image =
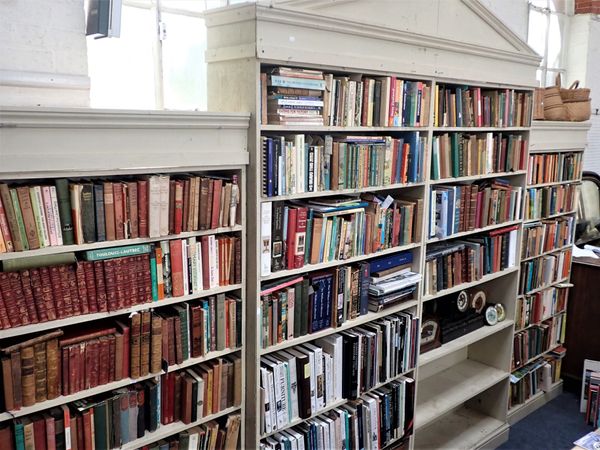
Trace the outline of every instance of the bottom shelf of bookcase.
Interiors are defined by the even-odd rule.
[[[121,450],[134,450],[153,443],[191,428],[228,415],[240,411],[240,406],[233,406],[217,413],[206,416],[194,422],[187,424],[181,422],[177,422],[166,425],[159,426],[156,431],[147,433],[142,437],[140,438],[125,444],[120,447]],[[241,439],[242,433],[240,429],[239,439]]]
[[[552,385],[549,391],[542,391],[532,396],[523,403],[516,405],[509,409],[507,417],[509,425],[513,425],[561,394],[563,390],[563,381],[560,380]]]
[[[453,449],[494,448],[508,439],[508,425],[502,421],[466,407],[461,407],[439,419],[427,427],[419,429],[415,437],[415,449]]]
[[[457,364],[423,380],[419,380],[418,387],[415,428],[421,429],[440,417],[468,400],[493,386],[503,380],[508,378],[508,373],[494,367],[469,359],[465,359]]]

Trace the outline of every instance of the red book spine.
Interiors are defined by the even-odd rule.
[[[98,362],[100,357],[100,343],[99,339],[93,339],[90,346],[91,348],[91,355],[93,363],[89,373],[90,379],[90,383],[91,387],[95,387],[100,384],[99,379],[99,366]]]
[[[150,274],[151,267],[150,262],[150,258],[149,254],[144,254],[142,257],[142,264],[141,268],[143,276],[143,281],[145,292],[144,300],[143,303],[147,303],[152,301],[152,297],[151,272]]]
[[[117,309],[121,310],[126,308],[126,294],[127,290],[126,281],[127,280],[126,275],[124,271],[125,269],[124,258],[115,258],[113,261],[114,288],[116,292],[116,297],[117,301],[116,308]],[[111,285],[107,282],[107,290],[111,290]],[[109,301],[109,310],[111,305]]]
[[[11,327],[10,322],[8,318],[8,315],[2,294],[2,290],[0,288],[0,324],[2,329],[7,329]]]
[[[134,256],[133,261],[134,267],[132,271],[134,276],[134,283],[136,290],[136,304],[142,304],[147,302],[146,294],[145,281],[144,271],[145,267],[143,257],[141,256]]]
[[[305,243],[306,234],[307,214],[307,207],[301,207],[297,209],[296,226],[295,234],[294,239],[294,267],[299,268],[303,267],[304,263]]]
[[[74,394],[72,393],[78,392],[79,358],[79,345],[73,345],[68,347],[69,373],[68,371],[69,390],[69,394]]]
[[[32,288],[31,283],[30,270],[24,270],[20,272],[20,278],[22,290],[23,295],[28,315],[31,323],[38,323],[38,317]]]
[[[94,269],[96,288],[96,297],[98,312],[107,312],[107,296],[105,279],[104,268],[102,261],[97,261],[93,263]]]
[[[138,298],[137,274],[136,271],[137,267],[136,260],[137,257],[128,257],[124,259],[124,265],[126,273],[127,287],[125,300],[125,304],[128,308],[134,305],[139,303]]]
[[[148,237],[148,184],[147,180],[139,180],[137,183],[138,205],[138,219],[139,237]]]
[[[35,450],[46,450],[46,427],[44,419],[40,415],[33,423]]]
[[[75,267],[76,283],[79,299],[80,309],[82,314],[87,314],[91,311],[89,309],[88,296],[88,291],[86,283],[86,279],[84,266],[79,262]]]
[[[89,410],[84,411],[82,415],[83,419],[84,437],[84,441],[85,445],[84,449],[79,450],[93,450],[94,446],[93,436],[92,432],[93,426],[93,422],[92,409],[87,409]]]
[[[184,291],[183,286],[183,272],[182,249],[182,240],[172,240],[169,242],[170,246],[171,266],[172,288],[172,293],[173,297],[183,296]]]
[[[41,267],[39,270],[41,280],[42,292],[48,320],[53,320],[57,319],[57,312],[55,302],[55,296],[53,288],[53,284],[51,280],[51,276],[48,267]]]
[[[175,198],[176,180],[169,180],[169,201],[168,205],[169,209],[168,213],[169,221],[169,234],[174,234],[175,210]]]
[[[130,229],[130,238],[134,239],[139,237],[139,218],[138,191],[138,184],[135,182],[128,182],[127,185],[128,193],[129,211],[130,221],[129,219]]]
[[[93,340],[85,342],[84,353],[84,373],[83,377],[84,383],[83,389],[89,389],[93,386],[91,382],[91,372],[94,366],[97,365],[97,361],[94,360],[93,355],[92,349],[93,345]]]
[[[175,184],[174,207],[174,228],[173,230],[174,234],[181,234],[183,227],[183,205],[184,201],[183,196],[183,181],[176,181]]]
[[[11,287],[15,297],[17,309],[20,316],[22,325],[26,325],[31,323],[28,313],[27,306],[25,301],[21,282],[20,278],[19,273],[15,272],[9,272],[8,274],[10,282]]]
[[[116,377],[115,378],[116,357],[117,359],[116,350],[116,340],[114,335],[109,335],[107,338],[108,342],[109,354],[109,359],[108,376],[109,382],[114,382]],[[118,357],[122,357],[119,354]]]
[[[55,441],[55,435],[56,437],[54,418],[49,415],[45,416],[46,438],[46,446],[47,450],[56,450]]]
[[[36,268],[29,271],[31,280],[31,286],[34,300],[34,304],[36,309],[38,318],[40,322],[44,322],[49,320],[47,311],[47,307],[44,295],[44,291],[42,285],[42,281],[40,271],[41,270]],[[0,312],[0,320],[3,320],[1,314],[1,309]],[[8,321],[8,315],[7,318]]]
[[[60,265],[58,269],[63,300],[63,317],[69,317],[73,315],[73,307],[70,292],[69,282],[66,265]]]
[[[85,278],[85,284],[87,293],[87,297],[88,309],[90,313],[94,313],[98,312],[98,308],[96,290],[96,285],[94,273],[94,264],[90,261],[86,261],[78,264],[82,266]]]
[[[241,284],[242,280],[242,252],[241,239],[235,236],[234,247],[235,273],[234,280],[235,284]]]
[[[21,326],[21,317],[19,313],[15,296],[15,293],[12,289],[8,273],[4,272],[0,272],[0,287],[10,323],[12,327]]]
[[[62,383],[62,395],[70,395],[69,386],[69,347],[62,347],[61,349]]]
[[[222,180],[215,179],[214,182],[212,201],[212,207],[211,230],[220,226],[220,222],[219,222],[221,206],[221,200]]]
[[[209,256],[209,247],[208,236],[202,236],[201,241],[202,263],[202,269],[203,285],[204,289],[208,288],[210,284],[210,279]]]
[[[116,281],[115,268],[115,259],[109,259],[103,261],[105,279],[106,299],[108,311],[115,311],[120,308],[118,308],[118,297]]]
[[[68,279],[69,289],[70,299],[71,297],[72,309],[73,315],[80,315],[82,312],[78,290],[76,273],[75,272],[75,265],[66,266],[66,274]]]
[[[115,220],[115,235],[117,240],[125,239],[124,228],[124,216],[123,212],[124,210],[124,206],[123,191],[121,183],[114,183],[113,186],[114,210]]]
[[[99,339],[99,385],[103,385],[109,383],[109,370],[108,366],[110,365],[110,351],[108,338],[103,337]]]
[[[286,245],[285,252],[287,256],[286,259],[286,268],[291,269],[295,267],[295,237],[297,222],[297,208],[288,208],[288,225]]]

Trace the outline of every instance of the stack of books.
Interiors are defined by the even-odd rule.
[[[411,271],[412,266],[411,262],[393,256],[374,259],[370,263],[369,306],[370,311],[377,312],[412,298],[418,284],[421,280],[421,274],[416,273]]]
[[[520,135],[505,135],[501,133],[495,134],[491,132],[479,135],[456,133],[437,135],[433,137],[432,146],[431,180],[504,172],[511,172],[525,169],[525,157],[528,147],[528,140]]]
[[[284,67],[275,67],[269,74],[265,73],[261,74],[262,116],[262,124],[299,125],[323,125],[323,114],[325,83],[322,71]]]
[[[578,178],[582,168],[582,152],[574,153],[553,153],[533,154],[529,156],[529,166],[527,178],[527,183],[532,185],[537,184],[559,182],[574,180]]]

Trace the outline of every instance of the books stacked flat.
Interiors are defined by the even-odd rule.
[[[326,87],[322,71],[282,67],[277,67],[272,70],[270,74],[261,74],[263,79],[263,89],[267,86],[267,94],[266,103],[268,123],[286,125],[323,125],[323,93]]]
[[[404,254],[393,255],[376,259],[370,263],[369,308],[370,311],[379,311],[403,301],[410,299],[416,289],[417,285],[421,280],[421,274],[415,273],[411,271],[411,263],[405,256],[410,253],[402,253]]]

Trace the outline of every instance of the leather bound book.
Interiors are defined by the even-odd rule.
[[[100,385],[100,369],[99,365],[101,346],[99,339],[93,339],[88,341],[88,345],[92,362],[90,365],[88,374],[89,378],[89,383],[91,387],[95,387]]]
[[[173,234],[180,234],[183,230],[183,193],[184,185],[181,180],[175,181],[174,198],[173,228]]]
[[[183,203],[182,226],[182,231],[190,231],[189,223],[190,211],[190,199],[189,195],[190,191],[190,180],[186,178],[183,182]]]
[[[181,331],[181,320],[178,314],[177,316],[174,317],[174,322],[175,344],[175,360],[176,364],[181,364],[183,361],[183,343],[182,341],[183,337]]]
[[[130,377],[135,379],[140,377],[140,363],[141,341],[141,314],[138,313],[133,315],[131,319],[130,334],[131,338],[130,351]]]
[[[59,397],[61,391],[60,386],[60,379],[61,381],[60,372],[61,367],[60,364],[60,353],[58,343],[58,339],[52,339],[46,342],[46,398],[49,400]]]
[[[43,416],[45,424],[46,446],[46,450],[56,450],[56,441],[55,422],[54,418],[51,414],[46,412]]]
[[[88,291],[86,283],[86,278],[84,266],[81,263],[77,263],[74,268],[75,272],[76,286],[79,299],[79,305],[81,314],[86,314],[90,313],[88,301]]]
[[[3,394],[4,403],[4,407],[6,411],[11,411],[16,409],[14,399],[14,395],[12,375],[12,371],[11,358],[7,356],[2,358],[1,362],[2,372]]]
[[[210,180],[205,177],[201,177],[200,180],[199,206],[199,230],[205,230],[209,229],[208,209],[209,196],[208,198]]]
[[[73,314],[73,307],[71,298],[71,294],[67,269],[66,265],[62,265],[58,267],[61,290],[63,305],[62,304],[63,313],[63,317],[71,317]]]
[[[200,205],[201,177],[194,177],[194,189],[193,196],[190,197],[193,202],[193,230],[198,230],[199,228],[200,216],[199,218]]]
[[[7,329],[11,328],[10,320],[9,319],[8,314],[2,293],[2,289],[0,287],[0,328],[5,329]]]
[[[172,380],[173,385],[172,410],[172,421],[177,422],[181,420],[182,408],[182,398],[181,394],[182,388],[182,378],[181,380],[182,373],[180,372],[178,373],[173,373]]]
[[[23,186],[16,188],[20,209],[25,228],[29,249],[36,249],[40,248],[40,243],[30,196],[29,187]]]
[[[71,421],[71,431],[70,429],[71,437],[71,446],[72,450],[84,450],[83,424],[83,420],[81,415],[77,413],[72,412]]]
[[[230,399],[229,398],[230,394],[229,387],[229,376],[230,367],[232,364],[228,361],[223,361],[221,368],[221,389],[219,401],[219,410],[223,410],[227,408]]]
[[[20,278],[19,273],[15,272],[9,272],[8,277],[10,281],[10,286],[14,296],[18,313],[20,317],[21,325],[28,325],[30,321],[28,314],[26,303],[24,298],[22,286]]]
[[[195,305],[191,307],[191,328],[190,326],[191,334],[191,356],[195,358],[203,355],[202,337],[203,339],[202,332],[203,310],[201,305]]]
[[[115,348],[114,377],[115,381],[121,380],[121,379],[125,378],[123,374],[123,350],[124,352],[123,344],[124,346],[123,339],[123,335],[120,331],[115,334]]]
[[[115,208],[113,188],[113,183],[109,182],[103,182],[104,196],[103,194],[104,202],[105,228],[106,236],[106,240],[111,241],[116,240],[115,217]]]
[[[138,180],[137,183],[138,205],[138,227],[139,237],[148,237],[149,230],[148,229],[148,184],[147,180]]]
[[[181,407],[181,421],[185,424],[190,424],[192,420],[192,392],[193,380],[191,376],[186,373],[181,373],[181,397],[180,401]]]
[[[206,212],[206,221],[207,229],[212,229],[212,212],[214,200],[213,194],[214,192],[214,180],[208,177],[208,189],[206,207],[205,206]]]
[[[202,281],[204,289],[208,289],[210,285],[210,262],[209,253],[210,255],[209,246],[209,236],[201,236],[201,244],[202,266]]]
[[[175,339],[177,329],[176,328],[175,316],[170,316],[167,318],[168,326],[168,353],[167,351],[168,359],[168,364],[172,365],[176,364],[176,337]]]
[[[222,180],[218,179],[213,179],[215,180],[211,180],[213,186],[212,197],[212,204],[211,215],[210,228],[214,229],[220,226],[219,222],[220,210],[220,204],[222,185]]]
[[[106,299],[107,303],[108,311],[115,311],[119,309],[118,305],[117,280],[115,270],[116,263],[116,259],[107,259],[109,260],[99,261],[95,262],[95,264],[103,264],[104,270],[104,278],[106,289]]]
[[[10,324],[13,327],[21,325],[21,316],[18,309],[17,304],[17,300],[14,291],[11,286],[11,281],[8,273],[4,272],[0,272],[0,291],[1,291]]]
[[[182,248],[183,240],[172,240],[169,242],[170,248],[171,274],[172,280],[172,293],[173,297],[184,296],[183,277],[183,270],[184,270],[182,258]]]
[[[149,268],[150,268],[150,257],[147,253],[142,256],[142,267],[143,281],[145,292],[144,303],[151,302],[152,300],[152,295],[151,276]]]
[[[45,421],[43,415],[37,414],[30,417],[33,425],[34,445],[35,450],[47,450],[46,441],[46,426]],[[0,433],[0,442],[5,443],[10,441],[7,440],[3,440],[4,435],[3,437]]]
[[[94,195],[94,186],[90,183],[83,183],[81,186],[81,197],[80,201],[81,209],[81,216],[83,235],[83,241],[86,243],[96,242],[95,206]]]
[[[115,235],[116,240],[125,239],[125,230],[124,226],[125,222],[124,211],[124,204],[123,191],[121,183],[115,182],[113,185],[114,211]]]
[[[143,303],[143,298],[139,297],[138,278],[139,262],[142,261],[141,255],[125,258],[125,268],[127,283],[126,299],[125,304],[127,308],[137,304]]]
[[[35,385],[35,399],[36,403],[45,401],[47,398],[47,367],[46,342],[41,342],[34,345],[34,363]]]
[[[156,314],[152,314],[151,321],[151,344],[150,353],[151,351],[150,360],[150,373],[157,373],[161,371],[162,359],[162,324],[163,320],[160,316]]]
[[[67,278],[68,278],[69,291],[72,307],[72,315],[79,315],[82,313],[82,309],[77,282],[76,270],[74,265],[65,266]]]
[[[23,405],[23,392],[22,385],[21,362],[21,351],[14,351],[10,353],[12,379],[13,391],[14,409],[16,410],[20,409]]]
[[[140,237],[139,228],[139,214],[138,207],[139,209],[138,200],[138,186],[137,182],[133,181],[127,183],[128,196],[129,222],[130,238],[134,239]]]
[[[83,389],[89,389],[94,386],[95,386],[92,382],[92,371],[97,368],[98,364],[98,360],[94,358],[94,346],[95,340],[89,340],[85,342],[83,363],[84,363],[82,376],[83,382]]]
[[[36,402],[35,377],[34,350],[33,346],[22,348],[20,354],[21,360],[20,364],[22,397],[22,403],[25,407],[34,405]],[[16,374],[12,373],[14,377]]]
[[[109,383],[110,377],[109,365],[111,364],[110,357],[110,346],[109,342],[108,337],[104,336],[99,338],[99,357],[98,361],[99,365],[99,385],[103,385]]]
[[[123,378],[130,377],[130,354],[131,350],[130,343],[130,328],[128,324],[120,321],[116,321],[116,326],[118,330],[123,336],[123,352],[122,354]]]
[[[94,313],[98,312],[97,296],[96,289],[96,285],[94,273],[94,263],[90,261],[77,262],[77,270],[79,271],[80,267],[84,277],[84,282],[80,284],[78,280],[79,286],[84,285],[86,290],[86,294],[85,299],[87,300],[88,310],[89,313]],[[84,297],[80,294],[83,300]]]
[[[233,406],[240,406],[242,399],[242,359],[234,356],[233,361]]]
[[[140,376],[144,376],[150,373],[150,359],[151,327],[151,319],[152,313],[149,311],[145,311],[141,313],[141,329],[140,352]]]
[[[79,373],[80,345],[72,345],[63,347],[63,358],[68,357],[68,373],[63,373],[63,380],[68,380],[68,389],[67,393],[71,394],[75,393],[79,391]],[[64,349],[68,350],[67,351],[67,355],[65,355]],[[63,362],[63,369],[65,368],[64,361]]]
[[[103,261],[95,261],[93,264],[94,268],[94,272],[96,288],[96,299],[98,312],[107,312],[107,295]]]
[[[38,323],[39,320],[34,299],[30,274],[30,270],[22,270],[20,273],[20,278],[22,293],[27,311],[30,323]]]
[[[55,303],[55,297],[60,294],[54,294],[53,285],[51,278],[49,267],[41,267],[39,270],[39,281],[36,274],[35,269],[31,272],[34,285],[34,295],[36,295],[37,283],[40,282],[43,302],[46,312],[47,320],[54,320],[58,318]],[[36,303],[38,308],[41,306]],[[42,310],[38,309],[38,313]]]
[[[120,182],[120,187],[122,194],[123,216],[123,231],[124,239],[131,239],[130,230],[131,226],[130,221],[130,204],[129,200],[128,185],[124,182]]]
[[[117,360],[116,349],[116,340],[115,335],[111,334],[112,335],[107,336],[109,351],[108,379],[110,383],[116,381],[115,374],[116,358]]]
[[[112,261],[114,280],[112,287],[107,279],[107,293],[110,293],[114,289],[116,296],[115,310],[122,310],[126,308],[126,293],[127,289],[126,282],[127,276],[126,278],[124,263],[125,258],[117,258],[108,261]],[[110,296],[109,297],[109,310],[111,309]]]

